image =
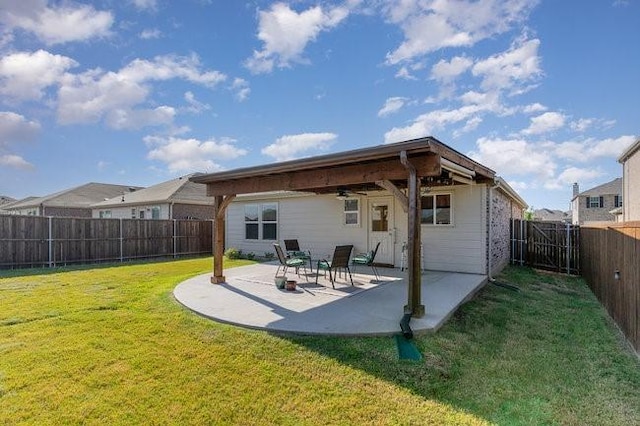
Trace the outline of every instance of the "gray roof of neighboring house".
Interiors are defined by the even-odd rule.
[[[619,156],[618,161],[618,162],[623,163],[640,149],[640,137],[638,140],[629,147]]]
[[[622,192],[622,178],[616,178],[614,180],[579,193],[577,196],[591,196],[614,195],[620,195]],[[573,197],[574,199],[577,197]]]
[[[61,191],[56,193],[41,197],[29,197],[12,204],[8,207],[13,210],[36,207],[42,205],[49,207],[88,208],[93,204],[99,201],[119,195],[140,189],[141,187],[134,187],[127,185],[117,185],[91,182],[77,187]]]
[[[170,203],[168,202],[191,204],[213,204],[214,198],[206,196],[206,185],[194,183],[189,180],[190,177],[202,175],[199,173],[195,173],[189,175],[183,176],[148,187],[141,190],[112,198],[92,205],[93,208],[97,208],[158,203]]]
[[[564,221],[572,219],[572,212],[570,211],[553,210],[551,209],[544,208],[540,209],[534,210],[533,215],[535,220],[552,221]]]
[[[0,194],[0,206],[2,206],[7,204],[14,203],[16,200],[14,198],[7,196],[1,196]]]

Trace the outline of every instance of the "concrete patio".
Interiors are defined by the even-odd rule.
[[[406,273],[396,268],[378,268],[381,280],[377,282],[370,268],[360,267],[353,276],[354,286],[350,284],[344,274],[338,278],[335,290],[327,278],[320,274],[319,283],[315,284],[315,272],[306,274],[302,270],[299,278],[291,268],[287,274],[289,278],[298,280],[296,291],[279,290],[273,283],[277,268],[277,263],[263,263],[225,270],[226,283],[211,284],[209,274],[194,277],[179,284],[174,290],[174,296],[180,304],[203,316],[221,322],[254,329],[302,334],[345,335],[387,335],[400,333],[399,323],[403,315],[403,307],[407,302],[407,290]],[[425,317],[411,319],[410,325],[414,333],[434,332],[441,327],[460,305],[471,298],[487,281],[487,276],[483,275],[429,271],[424,271],[422,278],[422,299],[426,312]]]

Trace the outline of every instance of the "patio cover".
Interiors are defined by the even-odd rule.
[[[386,189],[394,195],[408,215],[408,301],[404,311],[416,317],[424,316],[424,306],[421,300],[420,248],[421,244],[420,219],[420,188],[422,184],[430,186],[493,182],[496,173],[432,137],[424,138],[284,162],[202,175],[191,178],[192,182],[207,184],[207,195],[214,197],[214,259],[212,283],[226,282],[223,272],[224,232],[224,219],[226,208],[237,195],[242,194],[276,191],[297,191],[318,193],[335,193],[339,190],[368,191]]]

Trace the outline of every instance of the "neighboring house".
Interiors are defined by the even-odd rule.
[[[622,212],[622,221],[640,221],[640,138],[634,143],[617,159],[623,166],[622,190],[623,203]]]
[[[572,212],[570,211],[553,210],[545,208],[541,208],[543,209],[534,210],[533,215],[533,220],[538,221],[560,222],[571,223],[572,219]]]
[[[140,190],[115,197],[92,205],[94,218],[127,218],[150,219],[211,219],[213,215],[213,199],[206,196],[206,186],[190,182],[189,178],[199,174],[191,174],[157,184]]]
[[[4,206],[3,209],[10,214],[64,217],[91,217],[92,213],[91,205],[97,202],[140,189],[140,187],[99,183],[88,183],[83,185],[42,197],[29,197],[14,203]]]
[[[417,140],[259,167],[202,176],[194,179],[215,189],[217,180],[234,191],[246,183],[251,187],[273,174],[273,179],[278,180],[277,174],[312,168],[318,176],[326,176],[318,185],[327,185],[312,193],[286,191],[239,194],[227,207],[225,217],[225,246],[260,255],[274,252],[273,243],[296,238],[303,250],[310,250],[313,259],[330,258],[336,245],[353,244],[353,253],[366,252],[381,243],[376,259],[378,263],[400,267],[408,235],[408,216],[403,207],[402,196],[379,186],[374,177],[372,182],[345,189],[330,186],[328,173],[340,177],[340,167],[349,168],[352,160],[356,167],[367,167],[362,159],[385,154],[400,161],[398,153],[406,149],[410,152],[430,149],[441,156],[441,175],[435,178],[423,178],[420,201],[422,250],[424,268],[435,270],[487,274],[496,273],[509,262],[510,220],[522,217],[527,204],[508,184],[491,170],[432,138]],[[406,179],[392,182],[405,194]],[[333,169],[323,170],[324,164],[330,164]],[[315,185],[302,181],[300,185]],[[288,179],[281,180],[287,186]]]
[[[0,209],[2,209],[3,205],[9,204],[14,202],[16,201],[14,198],[6,196],[0,196]]]
[[[616,221],[616,216],[612,211],[622,206],[623,201],[622,192],[622,178],[618,178],[580,193],[578,184],[574,182],[573,189],[573,197],[571,201],[572,211],[572,223],[580,225],[591,222],[599,222]]]

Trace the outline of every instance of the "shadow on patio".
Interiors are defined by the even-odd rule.
[[[343,274],[336,282],[336,289],[332,288],[328,278],[319,277],[319,284],[315,285],[315,272],[305,276],[302,270],[299,278],[291,270],[288,277],[298,280],[296,291],[279,290],[274,283],[277,264],[263,263],[226,270],[226,282],[221,284],[210,284],[210,273],[192,278],[179,284],[174,290],[174,297],[182,304],[196,313],[220,322],[269,331],[303,334],[340,335],[390,335],[400,332],[399,324],[407,298],[406,273],[394,268],[380,268],[380,281],[376,281],[368,268],[358,268],[357,273],[353,274],[354,287]],[[472,297],[487,281],[484,275],[428,271],[423,274],[422,295],[426,310],[425,317],[411,319],[411,327],[415,333],[436,331],[462,303]]]

